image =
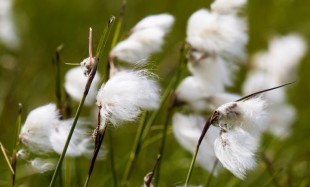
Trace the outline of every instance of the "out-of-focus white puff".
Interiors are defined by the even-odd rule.
[[[32,167],[33,168],[37,171],[36,172],[42,173],[50,171],[54,169],[56,165],[56,161],[51,159],[36,158],[32,160],[31,159],[30,163]]]
[[[278,86],[281,84],[276,81],[267,73],[263,71],[259,70],[254,70],[249,72],[245,81],[243,84],[242,88],[242,92],[244,95],[248,95],[256,92],[259,91]],[[286,88],[282,88],[280,89],[272,90],[272,91],[264,93],[264,95],[265,99],[273,103],[279,103],[284,102],[286,98],[285,89]]]
[[[245,59],[245,46],[248,40],[247,31],[247,26],[245,20],[241,18],[234,15],[225,15],[214,13],[212,13],[205,9],[201,9],[192,14],[188,21],[187,28],[187,36],[186,41],[190,44],[195,48],[199,50],[218,53],[222,55],[227,56],[234,57],[240,59]]]
[[[222,14],[233,14],[239,11],[239,9],[243,7],[247,2],[247,0],[215,0],[211,5],[211,9],[214,13],[215,12]]]
[[[0,42],[4,44],[7,47],[11,49],[15,49],[18,48],[20,44],[20,40],[17,34],[15,26],[12,17],[12,5],[14,1],[6,0],[1,0],[0,3]]]
[[[294,78],[296,68],[298,64],[302,58],[305,54],[307,49],[307,45],[305,40],[301,36],[297,34],[288,34],[290,35],[274,37],[269,43],[267,51],[258,53],[254,56],[253,61],[256,66],[261,69],[267,72],[271,76],[272,76],[274,80],[281,84],[286,83]]]
[[[200,136],[205,123],[205,121],[202,117],[195,115],[191,115],[187,116],[179,113],[175,113],[173,117],[173,132],[177,140],[182,147],[193,154],[197,145],[198,140]],[[211,126],[208,131],[201,144],[200,149],[197,156],[197,161],[201,167],[211,172],[211,171],[216,160],[213,145],[216,138],[219,134],[219,129],[215,127]],[[216,175],[220,166],[218,165],[214,173]]]
[[[65,89],[68,94],[75,100],[79,102],[82,99],[87,81],[88,77],[84,76],[82,69],[80,67],[76,67],[71,69],[66,73],[65,78]],[[85,101],[85,105],[91,106],[91,105],[95,104],[95,100],[97,92],[97,88],[100,80],[100,76],[98,72],[97,72],[94,78]]]
[[[21,130],[20,137],[21,142],[27,146],[31,152],[40,155],[52,152],[57,152],[55,153],[61,154],[64,146],[72,124],[73,119],[64,120],[59,120],[59,113],[56,108],[56,104],[49,104],[38,108],[31,111],[26,120],[26,121]],[[68,148],[67,155],[73,157],[82,155],[89,156],[91,155],[91,136],[88,136],[85,130],[85,123],[78,123],[74,132],[70,143]]]
[[[155,28],[160,29],[166,32],[168,32],[173,24],[174,22],[174,18],[172,15],[163,13],[165,14],[151,15],[146,17],[141,20],[133,27],[132,32],[136,32],[144,29]]]
[[[222,132],[220,136],[215,140],[214,145],[215,154],[225,168],[232,172],[235,176],[241,179],[245,179],[245,172],[252,169],[256,166],[255,155],[255,151],[257,150],[259,141],[241,128],[237,127],[232,130],[226,132]]]
[[[133,64],[139,63],[144,65],[147,61],[147,60],[151,55],[160,51],[162,46],[164,42],[164,37],[171,27],[174,21],[173,15],[165,14],[155,15],[149,16],[138,22],[136,26],[132,30],[131,35],[126,39],[120,42],[111,50],[110,54],[110,58],[119,60]]]
[[[120,71],[114,76],[104,85],[100,89],[97,95],[97,105],[101,107],[100,113],[103,120],[108,119],[112,124],[117,125],[124,121],[134,121],[139,115],[143,109],[149,110],[153,110],[158,108],[159,102],[159,95],[160,89],[158,85],[154,80],[150,78],[150,73],[145,70],[138,71]]]

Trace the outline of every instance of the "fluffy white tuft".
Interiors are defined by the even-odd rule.
[[[55,169],[56,164],[55,160],[49,159],[36,158],[32,160],[31,159],[30,163],[33,168],[38,172],[42,173],[50,171],[54,169]]]
[[[218,121],[218,125],[228,130],[235,127],[239,127],[247,131],[253,135],[258,136],[260,135],[262,131],[266,129],[266,102],[260,97],[257,97],[246,100],[237,102],[230,102],[225,104],[221,106],[216,110],[219,115]]]
[[[85,126],[87,125],[84,123],[78,122],[78,123],[75,129],[68,148],[67,151],[66,155],[68,156],[75,157],[83,155],[87,157],[91,157],[93,150],[92,144],[93,142],[91,136],[88,135]],[[51,145],[53,149],[56,153],[61,154],[63,150],[66,141],[73,122],[73,119],[67,119],[69,120],[60,121],[57,125],[51,132],[49,138]]]
[[[211,109],[214,110],[221,106],[222,105],[226,103],[234,101],[240,98],[240,96],[239,95],[226,92],[221,92],[223,93],[217,93],[212,95],[207,98],[207,100],[209,104]]]
[[[186,41],[191,44],[193,48],[204,51],[209,52],[214,52],[235,57],[235,58],[244,59],[245,57],[245,45],[248,41],[246,21],[234,15],[225,15],[214,13],[212,13],[205,9],[201,9],[192,14],[188,21],[187,28],[187,36]]]
[[[93,63],[94,64],[96,60],[95,56],[94,58],[93,56],[92,61],[90,61],[90,57],[88,57],[84,59],[80,64],[82,70],[85,76],[88,77],[91,71]]]
[[[107,118],[111,123],[115,125],[119,124],[123,121],[134,121],[139,115],[143,109],[150,110],[157,109],[159,104],[159,94],[160,90],[158,84],[153,80],[149,76],[149,72],[141,70],[139,71],[123,71],[119,72],[114,76],[104,85],[100,89],[97,95],[97,105],[102,107],[101,108],[100,112],[103,119]]]
[[[247,2],[247,0],[215,0],[211,5],[211,9],[214,13],[215,12],[223,14],[230,14],[238,12],[238,10],[244,6]]]
[[[75,100],[79,102],[82,99],[84,91],[87,81],[88,78],[83,75],[83,70],[79,67],[78,67],[70,69],[66,74],[65,77],[65,89],[68,94]],[[89,106],[95,103],[95,100],[97,92],[97,87],[99,83],[100,79],[100,76],[98,72],[97,72],[94,78],[85,101],[85,105]]]
[[[213,56],[210,56],[201,60],[195,62],[191,62],[191,60],[188,64],[188,68],[191,73],[198,78],[201,79],[206,86],[204,87],[208,88],[208,89],[210,93],[219,92],[223,92],[225,87],[225,86],[233,84],[232,83],[232,74],[228,65],[222,58],[217,55]]]
[[[136,32],[144,29],[155,28],[160,29],[166,32],[169,31],[174,22],[174,18],[172,15],[163,13],[165,14],[151,15],[144,18],[136,24],[132,30],[132,32]]]
[[[256,66],[261,69],[265,70],[269,75],[273,77],[274,80],[282,84],[292,80],[295,75],[295,70],[298,64],[302,58],[306,53],[307,47],[305,40],[301,36],[297,34],[290,34],[285,36],[273,38],[269,43],[268,47],[268,51],[259,53],[255,55],[253,60]]]
[[[60,115],[56,108],[56,104],[50,104],[40,107],[39,107],[30,112],[21,130],[20,137],[21,142],[27,146],[31,151],[36,153],[37,154],[43,154],[54,151],[53,150],[49,139],[49,136],[54,127],[58,125]]]
[[[205,121],[202,117],[195,115],[190,115],[188,116],[177,113],[173,117],[173,131],[174,135],[181,146],[185,149],[193,154],[197,145],[198,140],[201,134]],[[216,160],[215,154],[213,149],[213,145],[216,138],[219,134],[219,129],[215,127],[211,126],[208,131],[200,147],[197,157],[197,161],[199,165],[210,172],[211,171]],[[219,165],[215,171],[215,176],[219,168]]]
[[[237,177],[244,180],[246,171],[253,169],[256,165],[255,156],[255,152],[258,146],[258,141],[247,132],[242,129],[238,127],[230,131],[220,133],[222,134],[214,141],[214,148],[215,154],[225,168],[226,168],[231,172]]]
[[[32,153],[39,154],[44,154],[54,152],[61,154],[62,152],[68,135],[73,121],[73,119],[63,120],[59,120],[59,114],[56,108],[56,104],[48,104],[31,111],[26,120],[26,121],[21,130],[20,137],[21,142],[27,146]],[[90,156],[92,151],[91,145],[91,137],[86,134],[86,123],[78,123],[75,130],[67,151],[67,156],[82,156],[80,155]]]

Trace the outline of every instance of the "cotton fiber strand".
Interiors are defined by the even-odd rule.
[[[160,90],[158,85],[153,79],[149,77],[151,75],[146,71],[141,70],[139,71],[123,71],[119,72],[114,76],[104,85],[100,89],[97,95],[97,105],[101,107],[100,113],[103,120],[108,119],[111,123],[115,125],[119,124],[124,121],[134,121],[138,117],[142,110],[153,110],[158,108],[159,102],[159,94]]]
[[[215,154],[225,168],[226,168],[231,172],[237,177],[244,180],[246,171],[249,170],[254,169],[256,165],[255,156],[255,152],[258,146],[258,141],[249,134],[249,133],[238,127],[230,131],[222,132],[220,136],[215,140],[214,145]]]

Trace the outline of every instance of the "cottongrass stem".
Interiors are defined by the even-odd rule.
[[[17,120],[16,125],[15,136],[14,143],[14,147],[12,152],[11,163],[12,168],[14,172],[12,174],[12,187],[14,187],[15,186],[16,176],[17,157],[17,149],[19,145],[19,136],[21,128],[21,121],[22,109],[22,105],[23,104],[19,103],[19,108]]]

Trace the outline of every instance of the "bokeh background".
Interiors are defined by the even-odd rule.
[[[44,1],[34,0],[23,1],[13,0],[12,14],[19,43],[18,47],[9,47],[0,43],[0,142],[11,152],[12,148],[19,102],[23,104],[23,122],[30,110],[47,103],[56,101],[55,92],[54,72],[52,62],[57,46],[65,44],[61,54],[62,61],[61,68],[62,76],[71,67],[63,63],[78,63],[88,55],[88,28],[93,27],[94,47],[98,42],[104,26],[111,15],[118,16],[122,0],[94,0],[90,1],[80,0],[48,0]],[[217,178],[213,178],[210,186],[276,186],[310,186],[310,111],[309,102],[310,86],[309,82],[310,68],[310,52],[302,60],[298,69],[297,83],[289,88],[288,100],[295,106],[298,112],[298,116],[293,126],[293,133],[287,140],[277,140],[271,136],[265,135],[261,150],[268,146],[267,153],[272,164],[273,173],[277,182],[272,181],[272,177],[263,161],[258,157],[258,166],[254,171],[250,172],[248,178],[242,182],[227,171],[223,170]],[[249,25],[249,42],[247,48],[250,54],[266,48],[268,39],[275,34],[284,34],[294,32],[301,33],[310,45],[310,1],[304,0],[250,0],[244,14],[248,17]],[[126,9],[121,37],[125,37],[129,30],[134,24],[147,15],[161,13],[169,13],[175,16],[176,21],[172,31],[168,36],[162,53],[156,55],[151,59],[163,85],[167,85],[167,78],[178,60],[180,43],[184,41],[187,18],[196,10],[209,7],[211,1],[194,0],[190,1],[170,0],[128,0]],[[160,186],[173,186],[184,182],[191,159],[191,154],[183,150],[175,140],[170,127],[161,173]],[[134,140],[137,124],[130,124],[119,128],[110,128],[113,136],[105,139],[105,146],[108,151],[112,145],[117,175],[120,180]],[[148,145],[143,147],[132,176],[130,186],[139,186],[143,184],[143,176],[153,168],[160,143],[159,139],[155,137],[159,130],[154,129],[148,138]],[[21,161],[17,171],[17,185],[30,186],[48,186],[52,173],[36,174],[30,174],[25,168],[26,162]],[[89,186],[113,186],[110,164],[112,158],[108,157],[97,163]],[[72,180],[67,179],[65,186],[81,186],[86,177],[89,161],[83,158],[68,160],[69,169],[73,163],[80,163],[71,171]],[[0,155],[0,186],[9,186],[11,181],[9,170],[2,155]],[[209,173],[196,166],[191,182],[193,184],[205,184]],[[243,67],[237,75],[236,85],[229,89],[238,92],[247,67]],[[156,125],[161,126],[162,121],[158,120]],[[73,103],[75,110],[78,103]],[[87,115],[87,108],[82,112]],[[113,143],[109,144],[111,138]]]

